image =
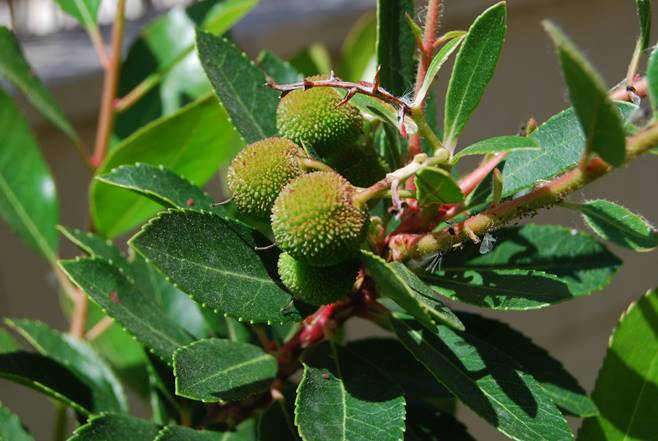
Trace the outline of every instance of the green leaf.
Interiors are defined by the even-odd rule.
[[[117,268],[105,261],[97,258],[76,259],[59,261],[61,267],[75,284],[79,287],[110,316],[114,318],[118,323],[166,362],[170,362],[171,357],[176,349],[193,341],[192,337],[174,321],[168,319],[153,298],[138,290]]]
[[[53,179],[26,120],[8,95],[0,88],[0,152],[0,214],[14,231],[29,245],[52,262],[56,257],[58,245],[56,226],[59,216],[59,207]],[[2,59],[6,58],[0,47],[3,54]]]
[[[550,118],[529,136],[541,147],[541,151],[513,151],[507,156],[503,173],[503,197],[509,196],[524,189],[534,186],[542,180],[550,179],[576,166],[581,158],[585,148],[586,141],[584,132],[572,107]],[[630,103],[616,102],[617,110],[623,119],[627,119],[636,107]]]
[[[298,432],[293,423],[295,407],[295,392],[294,385],[287,383],[283,391],[283,399],[274,400],[266,410],[257,419],[257,441],[301,441]]]
[[[243,438],[238,434],[230,432],[220,432],[205,430],[195,430],[187,427],[170,425],[162,429],[158,435],[153,441],[243,441]]]
[[[130,276],[132,272],[131,266],[122,254],[120,250],[109,240],[105,240],[95,234],[72,228],[67,228],[60,225],[57,228],[62,234],[79,248],[90,256],[95,257],[99,257],[105,260],[124,271],[126,275]]]
[[[435,167],[427,167],[418,172],[415,177],[415,182],[417,190],[417,198],[419,203],[423,206],[434,204],[457,203],[464,201],[464,195],[459,185],[452,177],[448,171]]]
[[[86,29],[90,29],[96,27],[97,23],[97,15],[100,3],[100,0],[56,0],[56,1],[62,9],[76,20]]]
[[[522,366],[523,371],[533,376],[542,386],[546,393],[556,405],[570,414],[580,417],[597,416],[598,410],[585,391],[579,384],[577,379],[564,368],[560,361],[554,358],[543,348],[535,344],[532,340],[503,322],[469,313],[458,313],[459,317],[465,325],[469,334],[485,341],[508,355]]]
[[[216,171],[223,159],[232,154],[233,150],[231,146],[239,143],[221,107],[214,97],[210,96],[201,100],[194,102],[172,115],[153,122],[126,139],[110,153],[96,173],[102,175],[121,165],[139,162],[161,165],[199,185],[205,184]],[[144,198],[95,180],[91,185],[90,194],[91,213],[94,223],[100,233],[109,237],[114,237],[131,229],[158,211],[158,205]]]
[[[315,43],[298,51],[290,60],[292,67],[307,77],[316,75],[327,74],[331,69],[331,57],[327,49],[323,44]]]
[[[584,131],[586,140],[584,151],[598,154],[602,159],[615,167],[624,163],[626,154],[623,123],[613,103],[609,97],[607,88],[599,75],[592,66],[565,35],[552,23],[545,21],[544,26],[557,48],[564,76],[576,114]]]
[[[401,96],[413,88],[416,74],[416,62],[414,58],[417,49],[414,35],[406,20],[406,15],[414,16],[414,0],[377,0],[377,41],[376,45],[377,61],[381,66],[380,77],[381,86],[396,96]]]
[[[406,422],[405,441],[441,441],[445,440],[476,441],[468,432],[466,427],[452,415],[425,406],[421,411],[414,409],[410,409]]]
[[[654,289],[632,304],[622,316],[609,341],[609,347],[591,396],[601,412],[598,417],[585,420],[578,434],[578,441],[601,440],[617,441],[647,440],[656,438],[655,415],[658,403],[658,291]]]
[[[50,328],[43,323],[31,320],[17,320],[5,319],[6,324],[17,331],[40,353],[51,358],[71,370],[82,382],[88,386],[96,406],[96,410],[116,412],[127,412],[128,408],[127,400],[122,387],[118,379],[96,352],[86,343],[69,335],[62,334]]]
[[[177,350],[174,355],[174,373],[176,377],[176,395],[205,402],[219,402],[239,400],[267,390],[276,376],[278,364],[275,358],[258,347],[250,344],[218,339],[210,339],[198,341]]]
[[[256,245],[251,232],[238,224],[223,219],[215,215],[185,210],[164,212],[154,219],[129,241],[131,246],[164,274],[180,289],[205,307],[222,312],[231,317],[254,322],[280,323],[298,320],[302,317],[291,302],[292,298],[270,275],[267,262],[273,262],[276,257],[264,252],[258,252],[254,249]]]
[[[258,66],[273,80],[278,83],[283,84],[298,82],[303,79],[303,75],[299,72],[288,62],[281,59],[273,53],[264,49],[257,58]]]
[[[496,153],[528,150],[537,151],[541,150],[540,146],[534,138],[519,136],[501,136],[483,140],[469,146],[459,151],[453,158],[453,163],[465,156],[474,155],[486,155]]]
[[[646,74],[648,82],[648,92],[655,118],[658,111],[658,46],[652,52],[649,58],[647,66],[647,70]],[[658,151],[655,147],[652,152]]]
[[[153,441],[158,434],[159,430],[158,426],[154,423],[131,416],[123,415],[104,414],[95,416],[89,419],[87,423],[77,429],[68,441],[116,441],[120,440],[141,441]]]
[[[276,109],[280,100],[277,92],[265,86],[265,76],[244,53],[239,50],[235,45],[225,38],[216,37],[204,32],[197,32],[197,47],[200,60],[207,75],[223,105],[235,126],[247,142],[251,143],[276,134]]]
[[[62,403],[85,416],[103,409],[97,408],[90,390],[82,381],[64,366],[50,358],[39,354],[22,351],[0,354],[0,377],[25,386],[44,394]]]
[[[391,319],[394,331],[408,350],[443,384],[461,401],[486,421],[504,434],[515,440],[552,440],[572,440],[573,436],[566,421],[538,383],[521,369],[514,361],[485,342],[469,334],[454,331],[445,326],[439,326],[433,331],[424,328],[417,322],[408,318],[399,317]]]
[[[454,51],[455,51],[466,35],[465,33],[455,33],[453,37],[450,39],[441,47],[432,60],[429,66],[424,80],[414,100],[413,106],[419,106],[423,103],[434,80],[440,69]]]
[[[339,77],[348,81],[357,81],[367,79],[363,77],[374,61],[377,36],[377,24],[375,15],[369,12],[363,16],[355,23],[345,39],[341,51],[341,58],[337,70]]]
[[[456,145],[457,139],[473,112],[477,108],[492,77],[503,46],[507,26],[506,21],[506,2],[499,2],[482,13],[472,24],[457,56],[448,87],[445,103],[444,132],[444,144],[451,148]]]
[[[636,7],[640,23],[640,35],[639,39],[640,43],[640,49],[643,50],[647,49],[649,46],[651,34],[651,8],[652,10],[651,0],[636,0]]]
[[[375,366],[353,353],[330,342],[325,342],[305,354],[303,359],[304,373],[297,390],[295,422],[303,441],[323,441],[327,440],[344,441],[363,441],[375,439],[379,441],[399,441],[404,433],[405,401],[402,390]]]
[[[0,440],[13,441],[34,441],[34,439],[24,427],[19,418],[0,402]]]
[[[367,272],[373,278],[379,294],[390,298],[397,304],[415,317],[426,326],[432,328],[439,323],[444,323],[457,329],[463,329],[463,325],[450,309],[437,299],[437,293],[428,287],[402,263],[396,262],[387,263],[384,259],[367,251],[361,251],[361,259]]]
[[[78,136],[61,109],[50,92],[37,77],[32,69],[28,64],[19,46],[14,34],[4,26],[0,26],[0,51],[3,55],[0,59],[0,73],[21,91],[32,105],[36,108],[50,121],[76,142],[80,142]],[[0,105],[0,109],[4,109],[2,113],[9,112],[8,105],[4,101],[8,99],[2,95]],[[2,129],[2,133],[6,133],[6,129]],[[0,91],[1,95],[5,94]]]
[[[18,343],[10,333],[3,329],[0,329],[0,353],[6,353],[13,352],[17,351],[21,349],[20,345]]]
[[[449,253],[444,256],[440,271],[429,277],[431,285],[440,293],[449,297],[489,308],[522,310],[539,308],[599,291],[605,287],[621,264],[620,260],[588,234],[557,226],[528,224],[520,227],[506,228],[495,232],[496,241],[493,251],[481,255],[477,246],[467,246],[463,250]]]
[[[580,204],[567,203],[563,205],[581,212],[585,221],[590,228],[602,238],[623,247],[638,251],[648,251],[658,246],[658,233],[649,223],[640,216],[619,205],[606,200],[599,199]]]

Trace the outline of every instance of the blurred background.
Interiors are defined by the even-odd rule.
[[[461,141],[465,144],[491,136],[515,133],[531,115],[540,122],[569,105],[552,45],[539,25],[542,19],[549,18],[559,24],[588,56],[611,87],[623,78],[638,32],[634,0],[509,0],[509,34],[496,74],[481,105],[467,126]],[[479,311],[507,321],[524,332],[562,361],[588,391],[592,388],[606,349],[609,334],[628,304],[658,284],[658,252],[639,254],[610,246],[625,262],[613,283],[601,293],[538,311],[497,313]],[[93,144],[102,77],[96,56],[84,32],[50,0],[13,0],[17,31],[27,57],[39,76],[48,84],[85,141]],[[269,49],[285,59],[311,44],[322,43],[334,57],[351,27],[363,14],[374,13],[375,0],[261,0],[260,5],[234,28],[233,37],[250,56],[255,57],[261,49]],[[45,262],[10,233],[5,224],[0,224],[0,316],[40,319],[61,330],[66,330],[68,325],[61,311],[54,278]],[[22,102],[22,107],[30,120],[55,177],[61,200],[61,224],[85,229],[87,220],[87,187],[90,176],[67,139]],[[573,196],[574,200],[603,197],[613,200],[657,223],[658,156],[649,156],[607,177]],[[53,416],[52,407],[43,396],[0,379],[0,400],[10,405],[40,440],[50,439]],[[127,46],[143,24],[172,7],[191,3],[175,0],[127,0]],[[466,29],[475,16],[494,0],[447,0],[442,29]],[[464,408],[459,408],[458,417],[467,424],[478,440],[505,439]],[[576,228],[584,228],[576,214],[557,207],[533,220],[539,223],[556,223]],[[116,0],[102,0],[100,19],[107,42]],[[379,331],[359,320],[350,323],[349,332],[355,337]],[[9,5],[4,2],[0,4],[0,24],[9,25]],[[440,97],[445,89],[448,69],[444,68],[436,89]],[[69,257],[77,254],[69,244],[62,241],[62,256]],[[217,194],[217,183],[212,183],[208,191]],[[138,407],[137,412],[145,415],[147,411]]]

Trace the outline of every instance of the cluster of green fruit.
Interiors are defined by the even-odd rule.
[[[332,88],[319,87],[306,90],[295,90],[282,98],[277,109],[277,127],[281,137],[268,138],[250,145],[237,155],[228,171],[227,182],[234,202],[240,211],[263,218],[269,218],[276,243],[283,251],[279,258],[278,269],[283,284],[299,299],[310,304],[319,305],[333,302],[348,295],[354,284],[358,269],[356,254],[365,237],[369,219],[367,207],[355,199],[359,186],[370,185],[386,175],[385,165],[365,139],[366,123],[358,109],[348,103],[339,106],[342,97]],[[337,171],[316,171],[320,161]]]

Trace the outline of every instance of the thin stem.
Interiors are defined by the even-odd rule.
[[[116,17],[113,28],[112,41],[112,53],[106,67],[97,132],[96,140],[92,162],[95,167],[99,166],[105,157],[114,123],[115,113],[113,106],[113,102],[116,96],[118,84],[121,62],[121,55],[125,17],[125,0],[118,0]]]
[[[16,32],[16,27],[15,12],[13,2],[13,0],[9,0],[7,1],[8,5],[10,20],[10,25],[13,32]]]
[[[112,317],[106,316],[95,324],[85,335],[84,338],[88,341],[92,341],[101,336],[105,332],[110,329],[115,320]]]
[[[94,48],[97,54],[100,63],[103,68],[107,68],[108,64],[108,58],[103,38],[97,25],[87,28],[87,32]]]
[[[64,441],[66,438],[68,426],[67,415],[67,406],[61,403],[56,403],[55,405],[56,411],[55,415],[55,419],[53,427],[53,435],[52,437],[53,441]]]
[[[321,171],[334,172],[334,171],[331,167],[324,163],[310,158],[302,158],[300,161],[303,167],[307,169],[317,170]]]
[[[633,54],[628,67],[626,78],[626,86],[632,86],[635,75],[636,75],[639,64],[641,52],[642,44],[642,38],[640,37],[637,41]]]
[[[429,65],[431,61],[434,49],[434,44],[439,30],[443,4],[443,0],[429,0],[425,23],[422,45],[420,52],[421,58],[418,66],[415,89],[415,92],[418,93],[424,81]]]
[[[411,116],[415,123],[417,124],[419,132],[430,144],[436,156],[446,157],[446,160],[449,160],[451,155],[449,151],[445,148],[439,139],[429,125],[424,115],[422,108],[413,108],[411,112]]]

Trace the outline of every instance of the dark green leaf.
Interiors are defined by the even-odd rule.
[[[622,121],[617,110],[608,95],[607,87],[593,67],[562,32],[550,22],[544,22],[544,26],[557,48],[564,76],[575,111],[585,134],[585,151],[598,154],[602,159],[614,166],[620,166],[625,160],[626,153],[625,144],[625,134]]]
[[[125,140],[112,151],[98,170],[98,175],[102,175],[121,165],[141,162],[165,166],[173,172],[186,178],[196,185],[203,185],[217,170],[221,161],[234,151],[233,146],[240,145],[233,130],[222,109],[214,97],[210,96],[187,106],[174,114],[151,123]],[[93,181],[90,192],[92,218],[99,232],[107,237],[114,237],[134,227],[158,211],[158,205],[142,197],[98,181]]]
[[[292,384],[287,384],[283,391],[284,399],[274,400],[264,413],[259,416],[257,422],[257,437],[258,441],[301,441],[298,432],[294,425],[295,398],[296,392]]]
[[[341,59],[336,71],[341,78],[350,81],[367,80],[363,77],[374,61],[377,36],[377,24],[375,14],[367,13],[356,22],[345,39],[341,51]]]
[[[398,262],[387,263],[384,259],[367,251],[362,251],[361,259],[368,273],[374,280],[379,294],[390,298],[425,325],[432,328],[438,323],[443,323],[462,330],[463,326],[456,316],[442,303],[437,299],[438,295],[405,266]]]
[[[454,331],[445,326],[439,326],[432,332],[410,318],[391,318],[395,332],[410,352],[429,369],[431,373],[465,404],[490,424],[512,439],[533,441],[540,440],[572,440],[573,436],[566,421],[538,383],[529,375],[523,372],[515,362],[506,355],[470,334]]]
[[[459,151],[453,158],[453,163],[465,156],[474,155],[486,155],[494,153],[518,151],[521,150],[527,150],[538,151],[542,149],[534,138],[518,136],[501,136],[483,140],[469,146]]]
[[[377,42],[376,46],[378,63],[381,67],[380,76],[381,86],[395,95],[402,96],[413,88],[416,72],[416,62],[414,58],[416,51],[415,37],[406,20],[406,15],[414,16],[414,0],[377,0]]]
[[[276,82],[282,84],[292,83],[300,81],[303,79],[303,75],[296,70],[290,63],[281,59],[270,51],[264,50],[258,55],[257,62],[260,68],[271,78]]]
[[[4,76],[11,82],[23,93],[33,106],[37,108],[45,117],[75,141],[79,142],[78,136],[61,109],[48,89],[43,85],[27,62],[13,33],[4,26],[0,26],[0,61],[0,74]],[[0,103],[0,109],[3,109],[2,113],[9,112],[8,105],[3,102],[7,99],[3,96]],[[6,133],[6,129],[3,128],[0,133]],[[1,90],[0,94],[5,95]]]
[[[289,61],[293,68],[307,77],[326,74],[331,70],[331,57],[326,47],[320,43],[316,43],[302,49],[295,54]]]
[[[110,316],[114,318],[117,322],[165,361],[169,362],[173,353],[178,347],[183,346],[193,341],[192,337],[175,322],[165,316],[162,310],[152,297],[141,292],[115,267],[103,260],[96,258],[59,261],[61,267],[71,279],[79,287]]]
[[[121,252],[111,241],[103,239],[95,234],[72,228],[67,228],[60,225],[57,228],[62,234],[79,248],[90,256],[94,257],[99,257],[105,260],[124,271],[127,276],[130,276],[132,272],[130,265]]]
[[[87,423],[77,429],[68,441],[117,441],[121,440],[140,441],[153,441],[158,434],[159,428],[156,424],[135,417],[124,415],[103,414],[90,418]]]
[[[100,3],[100,0],[56,0],[62,9],[80,23],[86,29],[94,28],[97,23],[97,15]]]
[[[157,437],[152,441],[240,441],[244,440],[241,436],[235,433],[227,432],[221,432],[202,430],[195,430],[190,428],[179,426],[167,426],[161,430]]]
[[[650,43],[651,34],[652,4],[652,0],[636,0],[636,7],[640,23],[640,35],[639,39],[640,43],[640,49],[644,50],[648,48]]]
[[[58,244],[56,227],[59,216],[59,207],[53,178],[25,119],[10,97],[0,88],[0,214],[14,231],[27,243],[52,262],[56,258]],[[0,48],[3,61],[6,53]]]
[[[13,441],[34,441],[34,439],[24,427],[19,418],[0,402],[0,440]]]
[[[457,56],[448,87],[445,103],[444,132],[444,144],[450,148],[454,147],[461,132],[470,117],[479,104],[492,77],[501,52],[505,37],[506,29],[506,2],[499,2],[488,9],[477,18],[472,24]]]
[[[365,441],[375,439],[379,441],[399,441],[404,433],[405,400],[401,389],[376,367],[353,353],[330,342],[325,342],[304,355],[304,373],[297,391],[295,422],[301,436],[306,441]]]
[[[655,415],[658,408],[658,290],[653,290],[631,305],[622,316],[609,341],[609,347],[591,396],[601,412],[598,417],[585,420],[578,434],[578,441],[608,440],[612,441],[633,440],[637,441],[655,439],[656,434]]]
[[[431,279],[431,283],[441,294],[470,303],[496,309],[530,309],[542,307],[599,291],[607,285],[622,262],[593,238],[584,233],[557,226],[528,224],[521,227],[507,228],[494,233],[497,241],[492,251],[481,255],[477,246],[467,246],[462,250],[449,253],[444,256],[441,268]]]
[[[452,177],[449,173],[442,169],[435,167],[426,167],[416,174],[415,180],[418,202],[423,206],[434,204],[457,203],[464,201],[464,195],[459,185]]]
[[[532,340],[503,322],[469,313],[458,313],[459,317],[465,325],[469,335],[473,335],[504,352],[521,365],[524,372],[528,373],[541,383],[544,390],[557,406],[571,414],[580,417],[586,417],[598,414],[598,410],[585,391],[579,384],[576,378],[565,369],[559,360],[555,359],[543,348],[535,344]]]
[[[462,33],[454,34],[454,37],[446,42],[439,50],[434,57],[427,70],[425,78],[414,100],[414,105],[419,106],[423,103],[432,84],[439,70],[462,41],[466,35]]]
[[[260,348],[250,344],[217,339],[209,339],[195,342],[176,351],[174,355],[174,371],[176,378],[176,394],[185,397],[206,402],[220,402],[238,400],[267,390],[276,376],[277,368],[277,360],[271,355],[266,353]]]
[[[465,441],[476,441],[468,432],[465,426],[452,415],[448,413],[442,412],[428,405],[413,403],[414,405],[408,406],[408,413],[406,421],[405,441],[442,441],[446,440]]]
[[[300,314],[291,303],[292,298],[270,275],[267,264],[262,259],[275,258],[267,253],[254,251],[256,244],[250,231],[239,225],[211,214],[186,210],[163,212],[130,241],[133,248],[167,276],[180,289],[208,308],[220,311],[231,317],[254,322],[284,322],[300,320]]]
[[[111,370],[92,348],[86,343],[69,335],[62,334],[37,321],[27,320],[13,320],[5,319],[6,323],[18,332],[41,354],[48,357],[65,366],[77,376],[90,389],[97,410],[115,412],[126,412],[128,408],[126,397],[119,381]]]
[[[505,166],[503,170],[503,196],[509,196],[524,189],[534,186],[541,181],[554,177],[577,165],[583,154],[586,142],[585,135],[572,107],[552,117],[530,135],[541,147],[541,151],[520,151],[512,152],[507,156]],[[626,119],[636,107],[630,103],[616,102],[616,106],[622,118]]]
[[[217,37],[204,32],[197,32],[197,47],[202,65],[216,92],[233,123],[246,141],[251,143],[276,134],[276,109],[280,100],[277,92],[265,86],[265,75],[235,45],[225,38]]]
[[[33,389],[48,396],[85,415],[103,410],[101,408],[97,408],[89,388],[68,369],[64,366],[50,358],[39,354],[22,351],[0,354],[0,377]]]
[[[658,47],[652,51],[652,52],[647,65],[647,70],[646,74],[648,83],[648,93],[651,101],[653,112],[654,110],[654,117],[658,111]],[[653,152],[658,151],[658,149],[654,148]]]
[[[585,221],[591,229],[604,239],[624,247],[637,251],[648,251],[658,246],[658,232],[640,216],[619,205],[609,201],[599,199],[580,204],[565,203],[566,208],[572,208],[581,212]]]

